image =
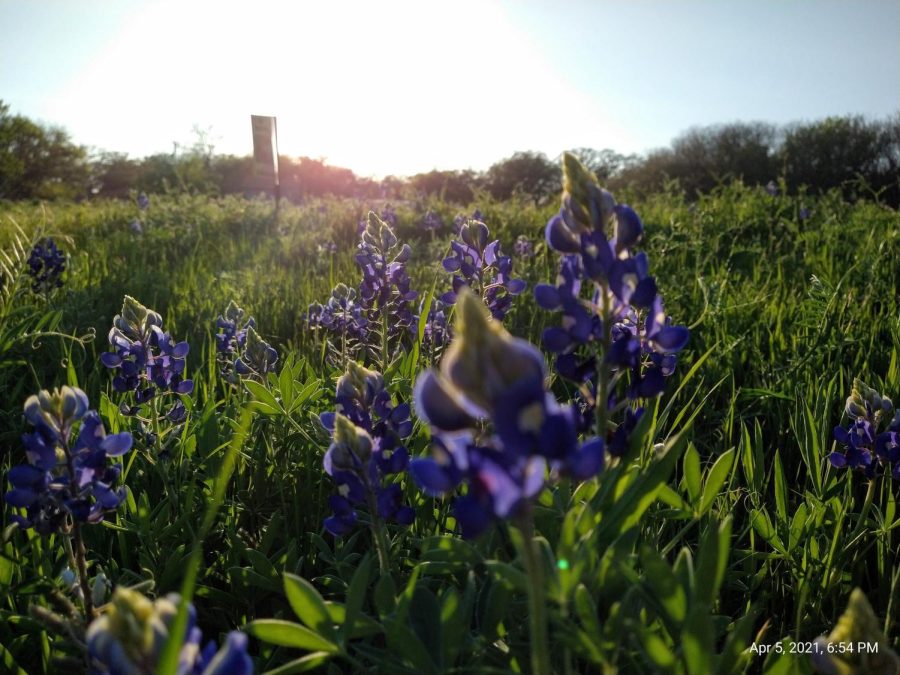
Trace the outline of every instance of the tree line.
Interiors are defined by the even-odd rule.
[[[900,204],[900,113],[880,121],[849,115],[782,126],[761,122],[741,122],[692,128],[675,138],[670,146],[639,155],[623,155],[613,150],[577,149],[576,154],[612,189],[628,188],[644,194],[664,189],[680,189],[690,198],[736,179],[751,185],[782,184],[788,191],[841,189],[847,198],[875,197],[896,207]],[[92,152],[74,143],[63,128],[40,124],[11,111],[8,105],[0,101],[0,199],[57,199],[124,198],[135,193],[187,192],[214,195],[243,194],[248,196],[270,191],[271,178],[259,173],[252,158],[218,154],[206,133],[197,130],[194,144],[138,159],[116,152]],[[487,192],[499,200],[517,195],[541,203],[559,194],[561,178],[558,160],[539,152],[523,151],[497,162],[481,173],[472,170],[432,171],[407,177],[389,176],[379,181],[355,175],[350,169],[332,166],[322,159],[280,156],[281,197],[296,201],[324,195],[396,199],[412,195],[435,196],[460,204],[469,204],[479,192]]]

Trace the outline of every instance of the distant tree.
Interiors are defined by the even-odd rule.
[[[461,171],[442,171],[434,170],[430,172],[417,174],[409,178],[409,183],[416,192],[425,195],[438,197],[445,201],[463,205],[467,205],[472,202],[477,184],[477,177],[474,171],[469,170]]]
[[[488,169],[485,179],[486,187],[495,199],[507,199],[517,193],[531,197],[536,202],[540,202],[559,192],[561,183],[561,170],[557,163],[552,162],[542,153],[528,151],[517,152],[510,157],[494,164]]]
[[[115,198],[126,198],[139,185],[142,171],[141,163],[137,160],[129,159],[125,153],[107,152],[103,151],[91,158],[90,164],[91,168],[91,194],[95,196]]]
[[[623,155],[611,149],[596,150],[589,148],[579,148],[572,151],[597,177],[601,182],[605,183],[618,176],[625,170],[639,160],[638,155]]]
[[[861,116],[831,117],[816,122],[796,124],[786,130],[780,153],[786,179],[791,186],[807,185],[820,191],[842,186],[848,194],[852,189],[849,183],[861,178],[873,185],[880,183],[882,163],[886,162],[885,169],[889,169],[891,164],[890,133],[885,134],[879,124],[867,121]]]
[[[65,131],[57,127],[46,127],[36,123],[24,116],[11,114],[9,105],[0,101],[0,198],[11,199],[73,197],[86,195],[89,176],[84,148],[73,144]]]

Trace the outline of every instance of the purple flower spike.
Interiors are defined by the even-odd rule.
[[[109,458],[123,455],[132,448],[132,435],[126,432],[107,436],[97,413],[88,409],[87,396],[79,389],[65,386],[52,392],[42,391],[39,395],[29,397],[25,404],[25,418],[36,428],[22,437],[28,463],[13,467],[6,477],[14,488],[5,494],[5,501],[12,507],[26,509],[25,518],[17,515],[12,518],[24,528],[33,528],[42,536],[68,528],[71,520],[88,523],[101,522],[105,512],[117,508],[125,496],[123,488],[112,489],[121,472],[120,465],[108,462]],[[74,428],[79,423],[77,436]]]
[[[388,477],[405,471],[409,464],[409,452],[403,444],[412,431],[409,404],[394,405],[380,373],[350,362],[345,373],[338,379],[335,400],[336,411],[323,413],[320,417],[321,425],[331,432],[333,442],[326,453],[323,464],[325,471],[335,481],[338,493],[329,499],[334,514],[324,520],[325,529],[336,537],[351,532],[358,520],[357,509],[375,504],[376,512],[369,515],[406,526],[413,521],[414,511],[402,503],[402,493],[399,483],[391,482]]]

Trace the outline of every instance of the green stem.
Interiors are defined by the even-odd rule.
[[[379,518],[377,510],[377,505],[373,491],[369,489],[367,498],[370,515],[370,526],[378,556],[381,575],[390,574],[390,569],[389,544],[386,535],[383,521]]]
[[[596,416],[596,436],[606,440],[608,417],[607,407],[608,403],[609,367],[606,360],[610,348],[611,340],[610,310],[608,289],[605,283],[601,287],[600,294],[601,298],[602,342],[602,354],[598,364],[598,386],[597,399],[595,404]]]
[[[530,645],[531,654],[532,675],[550,675],[551,671],[549,648],[545,590],[544,567],[540,560],[540,550],[534,535],[533,515],[530,511],[519,521],[519,528],[523,536],[523,561],[529,580],[528,596],[529,606]]]
[[[73,553],[83,597],[83,605],[85,613],[85,618],[88,622],[93,619],[94,611],[86,562],[86,551],[81,530],[80,524],[73,516],[72,521],[72,530],[74,542],[74,549]],[[69,432],[65,431],[60,444],[65,456],[67,469],[70,482],[70,487],[73,497],[79,494],[79,487],[74,467],[74,463],[67,440]]]

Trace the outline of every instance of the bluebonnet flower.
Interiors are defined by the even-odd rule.
[[[798,217],[801,222],[807,220],[811,216],[811,212],[810,208],[804,206],[800,209],[798,213]]]
[[[689,332],[684,326],[674,326],[665,314],[655,279],[650,275],[647,255],[631,251],[643,234],[643,225],[637,214],[627,205],[617,204],[610,193],[600,188],[592,174],[573,156],[567,153],[564,157],[565,192],[561,211],[548,222],[546,236],[548,244],[562,255],[557,285],[539,284],[535,289],[535,299],[543,309],[562,311],[562,325],[546,329],[543,336],[544,345],[557,355],[555,366],[562,376],[580,383],[594,382],[597,366],[596,345],[602,346],[604,363],[615,374],[629,373],[628,399],[654,397],[663,391],[666,377],[674,371],[676,355],[687,343]],[[607,230],[614,232],[610,239]]]
[[[42,535],[68,530],[72,522],[95,523],[102,521],[105,512],[116,508],[125,497],[124,489],[115,487],[122,468],[117,464],[110,464],[107,459],[123,455],[131,449],[132,437],[129,432],[107,435],[98,414],[90,409],[87,397],[81,389],[64,386],[51,392],[45,390],[27,399],[24,408],[25,417],[35,430],[22,436],[28,463],[10,468],[7,478],[14,488],[5,494],[5,501],[12,507],[26,508],[26,517],[14,515],[12,519],[24,528],[33,528]],[[80,426],[75,437],[75,426],[78,422]]]
[[[239,353],[244,349],[248,329],[257,327],[254,318],[250,316],[232,300],[228,305],[224,313],[217,318],[216,323],[217,332],[215,336],[217,353],[229,357]]]
[[[778,192],[778,186],[774,180],[770,180],[765,187],[767,193],[771,196],[777,196]]]
[[[317,247],[317,251],[321,254],[335,254],[338,249],[337,244],[332,241],[327,242],[318,244]]]
[[[837,468],[860,469],[867,477],[872,478],[883,472],[900,481],[900,410],[895,412],[892,401],[858,379],[854,380],[851,393],[846,402],[845,411],[852,423],[846,428],[837,425],[834,430],[834,439],[843,446],[843,450],[833,452],[829,456],[830,463]]]
[[[121,313],[114,318],[114,325],[109,334],[109,341],[115,351],[102,354],[101,361],[106,367],[118,371],[112,382],[114,390],[121,393],[134,391],[136,405],[130,407],[122,403],[122,412],[127,415],[136,415],[140,406],[162,393],[189,394],[193,391],[193,380],[183,378],[185,367],[185,358],[189,350],[188,342],[174,343],[170,335],[162,330],[162,317],[157,313],[148,309],[129,296],[125,296]],[[186,411],[182,402],[178,399],[166,415],[172,423],[181,423],[186,418]]]
[[[118,587],[104,614],[92,622],[87,631],[87,644],[91,675],[114,675],[118,674],[153,675],[158,672],[158,665],[182,600],[179,595],[172,593],[153,602],[135,590]],[[220,649],[212,640],[201,648],[202,632],[196,624],[196,609],[189,603],[187,625],[176,671],[177,675],[252,675],[254,665],[247,652],[248,637],[240,631],[231,631]]]
[[[259,336],[253,326],[247,328],[245,345],[234,364],[235,372],[244,377],[249,377],[260,380],[269,372],[273,371],[279,355],[276,350]]]
[[[138,206],[142,210],[146,210],[150,204],[150,200],[147,194],[142,191],[137,197],[136,201]]]
[[[27,262],[29,267],[28,272],[32,279],[32,290],[36,293],[48,294],[53,290],[63,285],[62,277],[66,267],[66,256],[57,246],[52,238],[47,238],[36,243],[31,252]]]
[[[132,232],[140,235],[143,231],[143,225],[141,221],[136,218],[131,222],[129,226]]]
[[[418,297],[418,292],[410,288],[410,279],[405,266],[411,254],[411,249],[407,243],[398,248],[399,242],[391,227],[372,213],[370,213],[367,226],[357,250],[356,261],[364,274],[359,291],[362,303],[369,309],[369,320],[389,321],[389,332],[393,334],[409,330],[413,323],[414,317],[410,304]]]
[[[396,228],[398,221],[396,211],[392,205],[386,203],[380,214],[380,219],[392,228]],[[371,222],[371,216],[366,220]]]
[[[514,244],[514,253],[521,258],[531,258],[534,254],[534,249],[531,240],[525,235],[520,235],[516,240]]]
[[[483,222],[469,220],[462,227],[460,231],[461,240],[451,241],[451,254],[441,262],[445,270],[454,274],[452,281],[453,290],[445,293],[440,297],[443,302],[451,305],[455,303],[458,294],[463,287],[469,287],[485,301],[493,317],[502,321],[510,309],[513,298],[525,289],[526,283],[522,280],[512,278],[512,259],[501,252],[499,240],[489,241],[489,230]]]
[[[435,231],[441,229],[443,226],[443,222],[439,215],[430,209],[425,215],[422,222],[423,229],[430,231]]]
[[[387,481],[388,477],[405,471],[409,462],[409,453],[403,442],[413,431],[409,404],[394,405],[381,374],[350,361],[345,373],[338,379],[334,411],[320,415],[322,426],[332,434],[333,441],[325,455],[324,470],[337,483],[338,494],[331,497],[329,502],[335,514],[325,520],[324,525],[334,536],[342,536],[351,530],[357,521],[356,508],[365,505],[370,509],[370,517],[409,525],[415,516],[411,508],[402,504],[402,493],[399,483]]]
[[[457,309],[456,336],[437,371],[428,370],[416,380],[414,395],[417,413],[431,424],[433,431],[432,457],[412,460],[409,469],[415,481],[429,495],[443,495],[464,482],[469,486],[466,495],[455,499],[453,511],[465,537],[478,536],[493,520],[513,518],[524,512],[544,486],[547,471],[582,481],[596,475],[604,465],[604,439],[578,440],[579,414],[572,406],[561,406],[546,388],[544,359],[539,350],[528,342],[511,336],[497,320],[489,318],[486,306],[470,291],[462,290]],[[490,433],[479,432],[483,421],[491,422]]]
[[[447,315],[449,311],[448,307],[438,298],[433,298],[429,310],[425,326],[423,338],[423,349],[430,350],[440,350],[450,341],[452,334]]]
[[[358,301],[356,290],[340,282],[331,292],[331,296],[324,305],[317,302],[311,303],[306,313],[306,321],[310,328],[314,330],[321,329],[333,336],[339,337],[351,343],[351,350],[353,345],[365,341],[369,330],[369,321],[366,317],[365,309]]]
[[[363,276],[358,292],[342,283],[335,287],[327,304],[311,303],[306,315],[306,320],[311,329],[322,329],[333,338],[329,343],[332,359],[340,358],[341,362],[360,353],[379,354],[383,361],[390,356],[390,343],[412,336],[417,322],[412,303],[419,295],[412,287],[406,264],[412,251],[408,244],[401,245],[390,226],[370,211],[355,258]]]

